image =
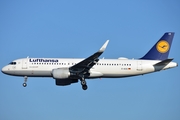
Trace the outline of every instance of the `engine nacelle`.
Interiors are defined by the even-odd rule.
[[[54,69],[52,70],[52,74],[54,79],[68,79],[70,75],[69,68],[57,68],[59,69]]]

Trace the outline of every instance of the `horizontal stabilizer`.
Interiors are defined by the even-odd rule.
[[[160,66],[169,64],[173,59],[168,59],[164,60],[153,65],[156,66]]]

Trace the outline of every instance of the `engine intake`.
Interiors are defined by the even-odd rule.
[[[52,74],[54,79],[68,79],[70,76],[69,68],[57,68],[59,69],[54,69],[52,70]]]

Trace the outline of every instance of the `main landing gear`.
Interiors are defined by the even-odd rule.
[[[85,90],[87,90],[88,86],[87,87],[86,82],[83,76],[80,80],[81,80],[82,89]]]
[[[24,76],[24,80],[23,87],[26,87],[27,85],[27,81],[28,77],[26,76]]]

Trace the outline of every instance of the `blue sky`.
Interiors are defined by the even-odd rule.
[[[69,0],[37,1],[33,0],[29,1],[18,0],[14,1],[8,0],[4,1],[0,0],[0,48],[1,58],[0,66],[1,68],[10,62],[15,59],[27,57],[52,57],[85,58],[97,51],[108,38],[110,42],[106,50],[101,57],[118,59],[118,57],[137,58],[142,57],[166,31],[175,32],[175,35],[169,57],[174,59],[174,61],[180,63],[179,47],[180,43],[180,13],[180,2],[177,0],[155,0],[150,1],[138,0],[134,1],[126,0],[120,0],[116,1],[108,0],[95,0],[87,1],[79,0],[73,1]],[[76,119],[97,120],[101,119],[106,120],[112,119],[115,120],[161,120],[180,120],[180,82],[179,67],[164,71],[146,75],[129,78],[113,79],[105,79],[87,80],[89,88],[87,91],[82,91],[80,83],[74,84],[70,86],[60,87],[56,86],[53,78],[29,78],[27,88],[22,88],[23,77],[14,77],[5,75],[0,72],[0,120],[36,120],[40,119],[47,120],[59,119],[68,120]]]

